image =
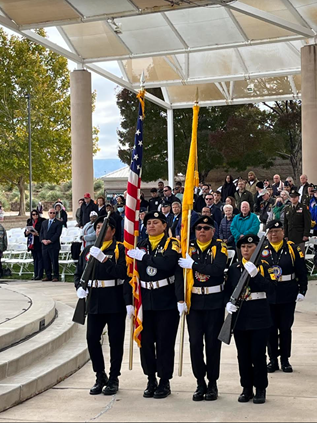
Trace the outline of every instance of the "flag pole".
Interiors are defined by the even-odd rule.
[[[135,324],[134,320],[137,316],[133,316],[131,319],[130,339],[129,356],[129,370],[131,371],[133,368],[133,350],[134,332],[134,328]],[[145,91],[145,80],[144,71],[143,71],[141,76],[140,83],[140,94],[144,95]],[[137,236],[135,236],[134,239],[134,248],[138,247],[137,246]],[[132,302],[133,308],[135,305],[134,296],[132,296]],[[136,261],[134,258],[133,263],[133,269],[135,269]]]
[[[179,365],[178,374],[181,378],[183,369],[184,341],[185,329],[185,321],[186,317],[184,312],[181,318],[180,346],[179,351]],[[192,212],[193,208],[193,204],[188,210],[187,225],[187,230],[186,249],[186,253],[189,253],[190,236],[190,232],[191,228],[190,225]],[[186,303],[187,291],[187,276],[188,270],[184,268],[184,299]],[[199,100],[199,92],[197,87],[196,93],[195,106],[198,106]],[[196,167],[197,165],[197,150],[196,152]],[[195,180],[195,171],[193,176]],[[193,120],[193,128],[194,126],[194,118]],[[192,192],[191,195],[195,195]],[[187,180],[187,174],[186,177]],[[186,185],[185,188],[186,190]]]

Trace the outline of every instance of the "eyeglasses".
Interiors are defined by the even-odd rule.
[[[39,214],[35,213],[32,213],[32,216],[37,216]]]
[[[163,192],[167,192],[171,190],[168,189],[164,189]]]
[[[56,212],[49,212],[49,214],[56,214]]]
[[[203,231],[208,231],[212,229],[210,226],[197,226],[196,229],[198,231],[205,230]]]
[[[210,201],[214,199],[212,198],[205,198],[206,201]]]

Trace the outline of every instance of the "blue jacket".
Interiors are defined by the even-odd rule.
[[[233,220],[231,226],[231,232],[234,237],[236,244],[239,239],[241,235],[245,235],[252,234],[257,235],[259,231],[260,227],[260,223],[258,218],[255,213],[251,213],[245,217],[242,216],[242,212],[241,214],[236,215]]]
[[[227,240],[227,245],[230,246],[235,246],[234,238],[231,232],[231,225],[233,221],[233,219],[229,220],[225,217],[221,220],[221,222],[219,230],[219,238],[222,240]]]

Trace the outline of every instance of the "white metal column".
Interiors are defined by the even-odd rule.
[[[168,178],[169,184],[173,190],[174,184],[174,178],[175,174],[174,163],[174,126],[173,115],[173,111],[174,110],[171,109],[167,110],[167,116],[168,138]]]

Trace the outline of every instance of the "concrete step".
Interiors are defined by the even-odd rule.
[[[0,307],[1,311],[0,328],[0,352],[9,347],[41,331],[51,324],[55,317],[55,300],[40,294],[35,291],[22,286],[17,289],[8,285],[0,285]]]
[[[73,310],[72,308],[62,303],[56,303],[57,318],[55,319],[54,323],[37,335],[15,346],[4,351],[0,355],[0,381],[5,378],[15,375],[20,372],[25,368],[30,366],[34,363],[52,353],[69,341],[76,331],[76,324],[72,322]]]
[[[89,359],[85,335],[85,327],[71,323],[71,317],[74,310],[70,307],[57,302],[58,316],[51,326],[51,327],[37,335],[32,339],[12,348],[12,360],[9,359],[9,349],[7,357],[7,366],[3,363],[7,376],[0,381],[0,412],[20,403],[52,387],[72,374],[82,367]],[[21,361],[18,357],[19,350],[22,354]],[[25,346],[25,351],[23,355],[23,346]],[[34,360],[31,352],[34,351]]]

